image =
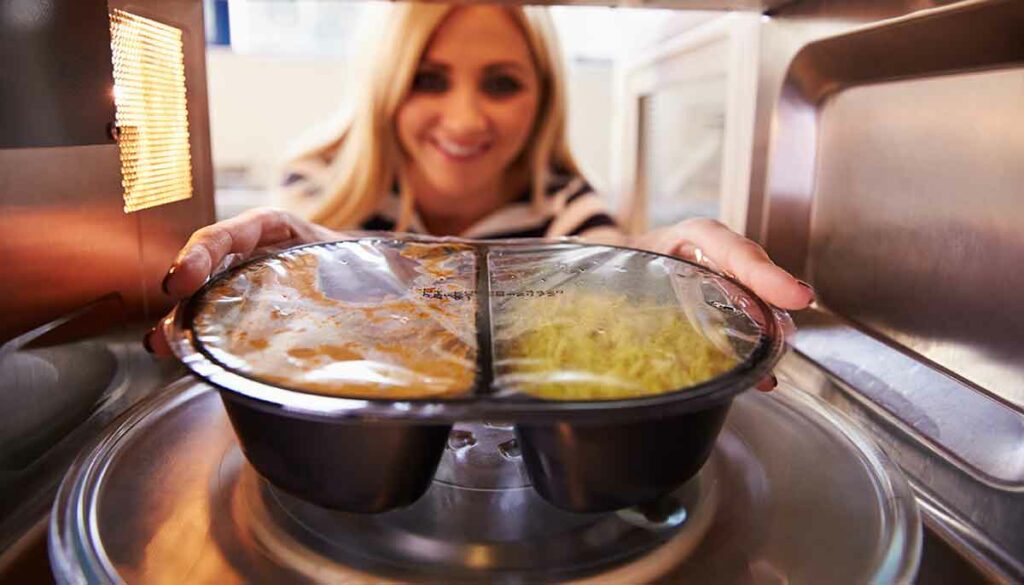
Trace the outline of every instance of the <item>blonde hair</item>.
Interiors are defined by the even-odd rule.
[[[413,209],[412,193],[400,179],[403,161],[394,123],[396,113],[406,97],[422,56],[434,32],[457,6],[416,2],[399,2],[381,7],[387,10],[383,23],[367,25],[377,35],[373,43],[355,56],[364,66],[355,85],[360,94],[353,96],[352,109],[339,116],[331,130],[297,155],[298,160],[319,157],[329,163],[317,208],[309,216],[313,221],[334,229],[353,228],[373,213],[383,197],[388,195],[396,181],[401,185],[402,210],[396,231],[408,229]],[[529,178],[533,204],[541,208],[545,203],[545,186],[552,168],[578,174],[578,168],[568,148],[566,133],[566,100],[564,78],[557,40],[550,17],[543,8],[510,6],[505,8],[525,35],[541,82],[541,96],[533,131],[522,152],[508,169],[512,180]]]

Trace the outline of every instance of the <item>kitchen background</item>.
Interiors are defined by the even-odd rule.
[[[291,147],[346,105],[346,81],[357,53],[359,24],[375,9],[374,2],[231,0],[208,0],[205,4],[208,43],[207,60],[209,107],[218,219],[229,217],[251,207],[274,204],[273,188]],[[571,145],[589,179],[625,217],[630,203],[615,200],[623,177],[613,161],[624,156],[616,140],[623,130],[622,101],[631,99],[625,87],[629,72],[651,58],[656,47],[663,48],[666,40],[703,28],[728,15],[720,12],[683,12],[668,10],[565,6],[550,9],[563,45],[570,97],[569,128]],[[660,179],[649,187],[648,199],[676,205],[649,205],[652,224],[668,223],[689,215],[718,216],[717,198],[722,162],[727,62],[721,60],[702,73],[703,79],[657,94],[642,124],[651,130],[650,175]],[[671,137],[657,133],[656,128],[673,128]],[[693,144],[685,153],[671,145]]]

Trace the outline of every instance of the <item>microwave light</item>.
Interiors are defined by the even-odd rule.
[[[118,9],[110,11],[111,38],[115,85],[113,90],[116,110],[116,134],[120,156],[125,214],[190,198],[193,192],[182,33],[179,29]]]

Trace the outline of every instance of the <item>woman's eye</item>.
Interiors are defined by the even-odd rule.
[[[412,86],[412,91],[416,92],[433,93],[441,93],[448,90],[448,80],[444,74],[437,72],[419,72],[414,75]]]
[[[523,88],[523,84],[519,80],[514,77],[506,75],[486,77],[483,81],[482,86],[483,91],[488,94],[497,97],[509,96],[518,92]]]

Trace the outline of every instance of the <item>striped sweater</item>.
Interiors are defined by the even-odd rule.
[[[556,174],[549,180],[543,210],[532,205],[529,189],[510,203],[492,212],[458,235],[467,238],[506,238],[575,236],[598,239],[614,237],[618,232],[618,227],[599,196],[582,177],[565,174]],[[285,194],[291,201],[313,201],[320,193],[320,182],[316,180],[315,169],[303,165],[292,169],[281,184]],[[400,203],[396,188],[361,225],[361,229],[379,231],[392,231],[396,227],[400,211]],[[408,231],[416,233],[429,234],[422,221],[414,211]]]

